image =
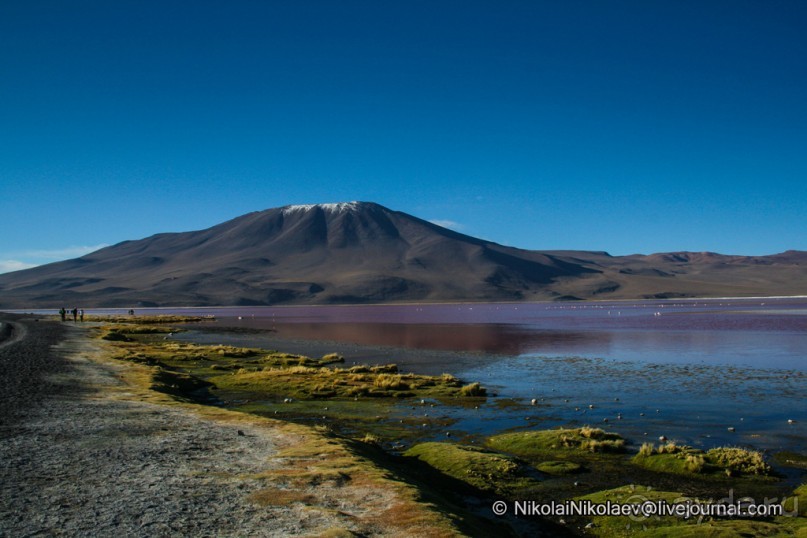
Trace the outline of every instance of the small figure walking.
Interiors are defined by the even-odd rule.
[[[77,320],[78,309],[74,307],[72,310],[72,313],[74,322],[78,321]]]
[[[83,309],[79,309],[79,317],[81,322],[85,321],[84,320],[84,311]]]
[[[63,322],[66,321],[66,311],[64,307],[62,307],[61,309],[60,307],[59,313],[61,317],[61,321]]]

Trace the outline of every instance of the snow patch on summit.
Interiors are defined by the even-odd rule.
[[[352,202],[316,204],[290,205],[282,208],[283,215],[287,215],[298,212],[305,212],[316,208],[320,208],[329,213],[337,213],[357,210],[360,206],[360,202],[354,201]]]

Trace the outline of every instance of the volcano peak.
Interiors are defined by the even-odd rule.
[[[349,202],[330,203],[310,204],[289,205],[282,208],[282,213],[285,215],[301,212],[306,212],[315,209],[320,209],[328,213],[340,213],[359,210],[363,205],[367,205],[367,203],[355,201]]]

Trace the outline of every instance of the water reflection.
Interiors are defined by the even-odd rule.
[[[703,364],[730,364],[807,371],[807,298],[788,298],[562,303],[389,305],[141,309],[138,314],[171,313],[213,315],[219,320],[216,326],[275,330],[279,338],[341,342],[421,350],[425,349],[509,356],[533,355],[602,357],[630,361]]]
[[[802,370],[807,370],[807,332],[757,330],[701,329],[702,330],[629,328],[565,329],[541,329],[534,325],[494,323],[410,323],[306,322],[283,323],[271,322],[265,318],[244,319],[222,318],[217,325],[258,329],[272,329],[277,338],[328,341],[362,345],[385,346],[410,349],[481,353],[510,356],[529,355],[598,357],[619,360],[684,364],[737,365]]]
[[[457,421],[456,429],[482,436],[512,428],[564,425],[603,424],[606,419],[615,430],[636,442],[661,435],[704,449],[727,444],[779,450],[801,450],[807,437],[803,403],[807,397],[807,310],[804,299],[754,303],[750,301],[696,302],[677,304],[651,302],[572,305],[544,304],[520,305],[450,305],[359,307],[309,307],[199,310],[217,316],[217,323],[197,325],[174,338],[204,342],[263,347],[318,356],[334,351],[344,354],[349,364],[397,363],[403,370],[437,375],[446,371],[468,380],[478,380],[498,396],[476,410],[447,408],[439,412]],[[528,402],[540,398],[540,413]]]
[[[593,351],[608,347],[612,334],[605,332],[557,331],[543,331],[502,324],[404,324],[382,323],[295,323],[273,325],[279,338],[316,339],[361,344],[423,349],[488,353],[514,355],[561,348]]]

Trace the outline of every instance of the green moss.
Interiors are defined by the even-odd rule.
[[[536,465],[536,469],[542,472],[552,475],[563,475],[576,473],[582,471],[582,466],[576,463],[567,461],[546,461]]]
[[[348,425],[350,430],[354,431],[357,435],[362,436],[369,431],[383,438],[400,438],[400,431],[406,428],[391,428],[395,426],[405,426],[396,421],[392,422],[389,418],[390,413],[393,409],[394,401],[376,400],[358,405],[352,400],[310,400],[294,399],[290,402],[269,402],[261,400],[244,402],[232,408],[240,411],[252,413],[274,418],[307,417],[325,419],[330,424],[337,422]],[[418,427],[423,421],[418,421]]]
[[[606,432],[597,428],[584,427],[573,429],[556,429],[507,433],[494,436],[488,439],[488,443],[492,448],[521,457],[541,457],[551,454],[567,452],[624,452],[625,440],[617,434]]]
[[[657,518],[659,517],[645,518],[638,516],[598,516],[585,519],[591,523],[588,531],[595,536],[615,537],[620,536],[655,536],[654,532],[660,528],[671,526],[679,527],[685,521],[672,517]],[[685,499],[684,495],[678,492],[660,491],[645,486],[625,486],[596,492],[577,498],[599,504],[609,502],[617,504],[639,504],[649,501],[662,501],[668,503],[680,502]],[[678,536],[676,533],[670,536]]]
[[[428,442],[416,445],[405,452],[405,456],[419,459],[446,475],[466,483],[481,490],[501,494],[535,486],[538,482],[525,475],[525,468],[512,457],[476,447],[445,443]]]
[[[732,520],[705,518],[684,519],[675,517],[599,516],[587,519],[592,524],[588,531],[591,535],[605,537],[616,537],[629,536],[643,538],[680,537],[693,538],[707,537],[726,538],[739,536],[756,537],[772,537],[795,536],[802,537],[807,535],[807,519],[800,517],[777,517],[770,520],[748,519],[736,519]],[[604,503],[608,501],[619,504],[632,503],[642,503],[646,501],[662,501],[669,504],[688,501],[701,502],[696,499],[689,498],[677,492],[660,491],[640,486],[626,486],[613,489],[601,491],[578,498],[596,503]],[[803,486],[796,491],[796,495],[807,495],[807,489]],[[789,509],[786,502],[785,509]]]
[[[797,511],[799,516],[803,517],[807,517],[807,484],[803,484],[795,489],[792,494],[788,496],[784,503],[785,510],[791,514]]]

